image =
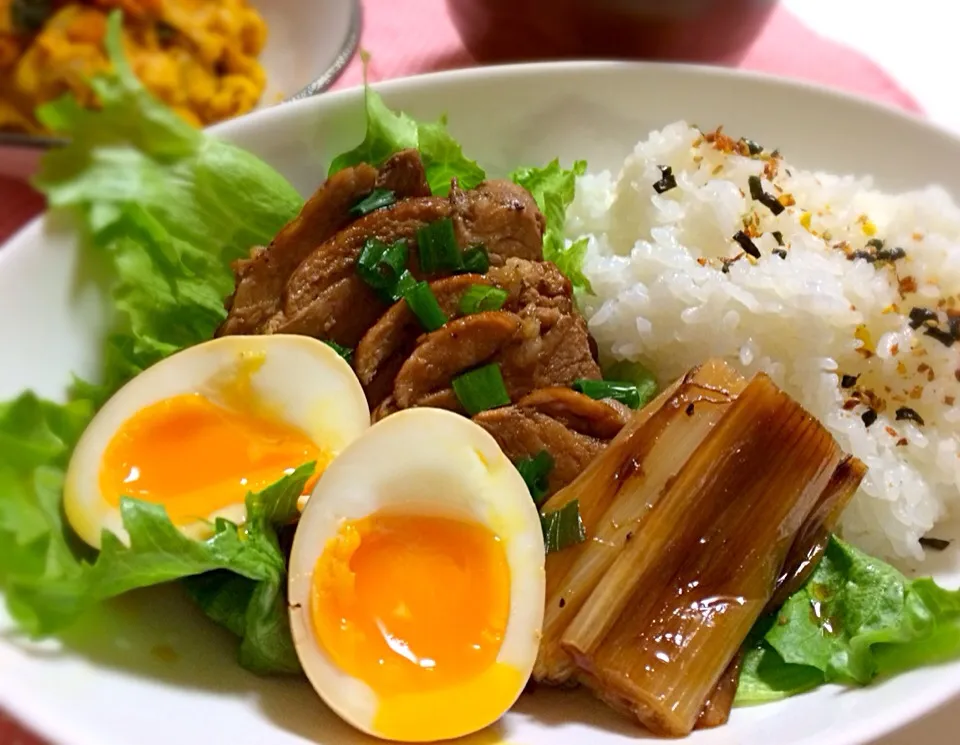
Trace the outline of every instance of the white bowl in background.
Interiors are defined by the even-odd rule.
[[[329,87],[348,64],[358,46],[362,24],[362,11],[360,0],[319,0],[315,2],[300,0],[251,0],[251,5],[257,8],[268,24],[268,39],[260,59],[266,73],[266,88],[256,108],[263,109],[284,101],[316,94]],[[57,138],[0,132],[0,176],[26,178],[35,172],[39,158],[45,150],[57,144]]]
[[[960,139],[917,118],[843,94],[763,76],[711,68],[634,63],[557,63],[474,69],[394,81],[378,87],[389,106],[430,121],[447,112],[452,133],[492,176],[502,176],[519,165],[587,158],[591,170],[616,169],[646,132],[683,117],[708,129],[718,126],[782,150],[789,162],[814,170],[875,175],[879,189],[901,190],[938,182],[960,199]],[[58,745],[207,745],[212,742],[236,745],[370,745],[376,742],[355,732],[327,709],[304,679],[258,678],[236,665],[236,643],[170,587],[130,594],[97,611],[63,639],[32,645],[9,632],[9,618],[0,609],[0,705]],[[0,250],[0,297],[11,312],[0,314],[0,337],[7,351],[0,366],[0,401],[30,386],[43,396],[62,397],[72,372],[89,377],[98,371],[105,318],[102,298],[81,280],[85,273],[75,231],[62,214],[36,219]],[[960,660],[907,672],[859,690],[829,686],[782,702],[734,710],[728,726],[695,732],[684,745],[859,745],[883,737],[882,745],[956,742],[960,713],[957,707],[927,721],[925,714],[960,695]],[[353,88],[269,109],[217,126],[216,134],[263,157],[306,195],[323,181],[331,156],[355,146],[364,137],[363,91]],[[464,740],[462,744],[561,745],[664,744],[583,693],[537,689],[504,718],[499,729]],[[952,589],[960,583],[960,540],[929,558],[924,568]],[[162,646],[177,651],[176,662],[163,661],[150,651]],[[957,526],[941,535],[960,539]],[[902,734],[892,731],[919,719]]]

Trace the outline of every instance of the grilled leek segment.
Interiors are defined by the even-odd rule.
[[[628,713],[658,735],[683,736],[697,726],[714,726],[726,721],[736,688],[743,642],[760,615],[772,611],[809,576],[839,515],[865,475],[864,465],[845,454],[824,427],[762,373],[746,381],[722,361],[709,361],[674,384],[635,417],[581,476],[551,499],[544,509],[556,509],[577,498],[589,540],[548,557],[546,610],[540,654],[534,673],[538,681],[555,684],[583,683],[618,710]]]

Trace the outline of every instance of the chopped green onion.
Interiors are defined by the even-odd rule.
[[[638,408],[650,402],[659,393],[659,386],[653,373],[642,364],[625,360],[611,365],[604,370],[604,378],[611,381],[620,381],[633,384],[638,389],[639,401]]]
[[[448,319],[440,307],[435,295],[427,282],[421,281],[413,284],[410,288],[405,290],[402,295],[410,309],[416,315],[424,329],[428,331],[435,331],[444,325]]]
[[[637,386],[631,383],[615,381],[583,379],[573,381],[572,388],[594,399],[614,399],[633,409],[639,408],[641,404],[641,396]]]
[[[453,379],[452,384],[454,392],[464,409],[472,416],[486,410],[509,404],[511,400],[505,386],[499,364],[493,363],[475,369],[465,373]]]
[[[539,506],[546,495],[548,488],[547,479],[554,466],[554,459],[546,450],[542,450],[535,456],[518,460],[515,465],[527,486],[533,500]]]
[[[477,245],[469,248],[463,254],[463,270],[469,273],[485,274],[488,270],[490,265],[489,258],[485,247],[481,245]]]
[[[582,521],[579,509],[579,501],[575,499],[569,502],[560,509],[541,515],[541,523],[546,553],[552,553],[582,542],[586,540],[586,531]]]
[[[447,217],[417,229],[417,240],[421,270],[424,274],[429,274],[439,271],[454,271],[463,267],[463,257],[457,244],[452,221]]]
[[[387,189],[378,188],[373,190],[370,194],[357,202],[349,211],[350,216],[361,217],[381,208],[387,207],[397,202],[395,193]]]
[[[495,311],[501,309],[508,297],[508,291],[489,285],[474,284],[470,286],[462,296],[459,303],[459,312],[464,315],[487,311]]]
[[[365,242],[357,262],[357,271],[361,278],[372,288],[392,294],[394,288],[406,269],[409,254],[406,242],[401,240],[389,245],[376,238],[370,238]]]
[[[336,342],[328,340],[322,340],[329,346],[341,357],[348,362],[350,362],[353,352],[351,348],[341,345]]]
[[[390,290],[390,299],[397,301],[404,297],[418,282],[409,270],[404,270],[397,282]]]

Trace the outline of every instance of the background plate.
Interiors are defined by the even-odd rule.
[[[362,11],[360,0],[251,0],[251,4],[259,10],[268,25],[267,43],[260,57],[266,76],[266,88],[255,110],[264,109],[290,99],[314,95],[330,87],[352,58],[359,42],[362,24]],[[0,175],[25,178],[33,174],[40,153],[58,142],[57,138],[18,134],[0,131]]]
[[[938,181],[956,197],[960,194],[960,140],[918,120],[883,107],[803,85],[714,69],[618,63],[566,63],[473,70],[392,82],[380,88],[389,104],[424,119],[448,113],[453,134],[495,176],[520,165],[587,157],[591,170],[615,168],[645,133],[682,117],[707,129],[722,124],[733,136],[744,135],[783,151],[787,160],[803,167],[873,175],[884,189],[904,189]],[[9,631],[9,621],[0,614],[0,704],[54,741],[68,745],[206,745],[210,743],[289,745],[310,742],[343,745],[375,741],[357,736],[328,712],[304,681],[256,678],[235,666],[233,641],[187,606],[174,587],[123,597],[88,619],[61,642],[28,645]],[[100,299],[87,280],[95,270],[83,261],[67,220],[49,217],[32,223],[0,252],[0,297],[7,312],[0,314],[0,336],[8,352],[0,369],[0,401],[30,386],[46,396],[61,396],[71,371],[90,376],[97,368],[104,315]],[[728,727],[694,734],[692,745],[850,745],[870,740],[921,715],[960,692],[959,662],[912,672],[861,690],[823,689],[782,703],[735,711]],[[360,91],[353,89],[274,108],[219,126],[218,134],[264,157],[306,194],[323,181],[329,156],[355,145],[364,131]],[[539,690],[525,697],[499,728],[463,742],[520,745],[566,745],[632,743],[647,736],[583,694]],[[923,569],[954,587],[960,582],[960,557],[953,549],[928,560]],[[913,731],[912,740],[932,741],[934,733]],[[956,737],[954,728],[939,734],[949,743]]]

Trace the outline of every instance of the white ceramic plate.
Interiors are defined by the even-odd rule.
[[[267,80],[266,87],[256,109],[263,109],[292,98],[315,94],[328,88],[336,79],[350,61],[359,42],[362,20],[361,0],[251,0],[251,5],[258,9],[268,26],[267,42],[260,58]],[[0,132],[0,176],[26,178],[33,173],[40,154],[54,142],[51,138],[20,135]]]
[[[650,65],[591,63],[523,66],[449,73],[393,82],[381,88],[389,104],[426,119],[448,112],[452,131],[494,176],[520,165],[586,157],[594,170],[615,167],[645,133],[681,117],[707,128],[717,125],[782,149],[790,161],[811,168],[875,174],[882,188],[900,189],[938,182],[960,198],[960,141],[924,123],[879,106],[802,85],[717,70]],[[235,666],[233,641],[186,605],[174,588],[126,597],[89,619],[61,643],[28,644],[0,631],[0,704],[55,741],[67,745],[207,745],[211,742],[245,745],[341,744],[366,743],[328,712],[304,681],[258,679]],[[45,396],[61,396],[71,371],[87,376],[96,373],[103,315],[97,295],[90,290],[74,236],[65,220],[45,218],[28,226],[0,252],[0,335],[5,349],[0,367],[0,401],[30,385]],[[728,727],[695,733],[692,745],[848,745],[870,741],[924,714],[960,693],[959,662],[909,673],[863,690],[823,689],[782,703],[735,711]],[[271,109],[221,126],[219,134],[263,156],[306,194],[322,182],[329,157],[354,145],[362,136],[361,93],[353,89]],[[524,698],[499,728],[472,739],[472,744],[502,742],[512,745],[565,745],[629,743],[648,736],[581,693],[538,691]],[[883,742],[954,742],[960,716],[947,713],[923,727]],[[960,556],[948,550],[925,568],[953,587],[960,583]]]

